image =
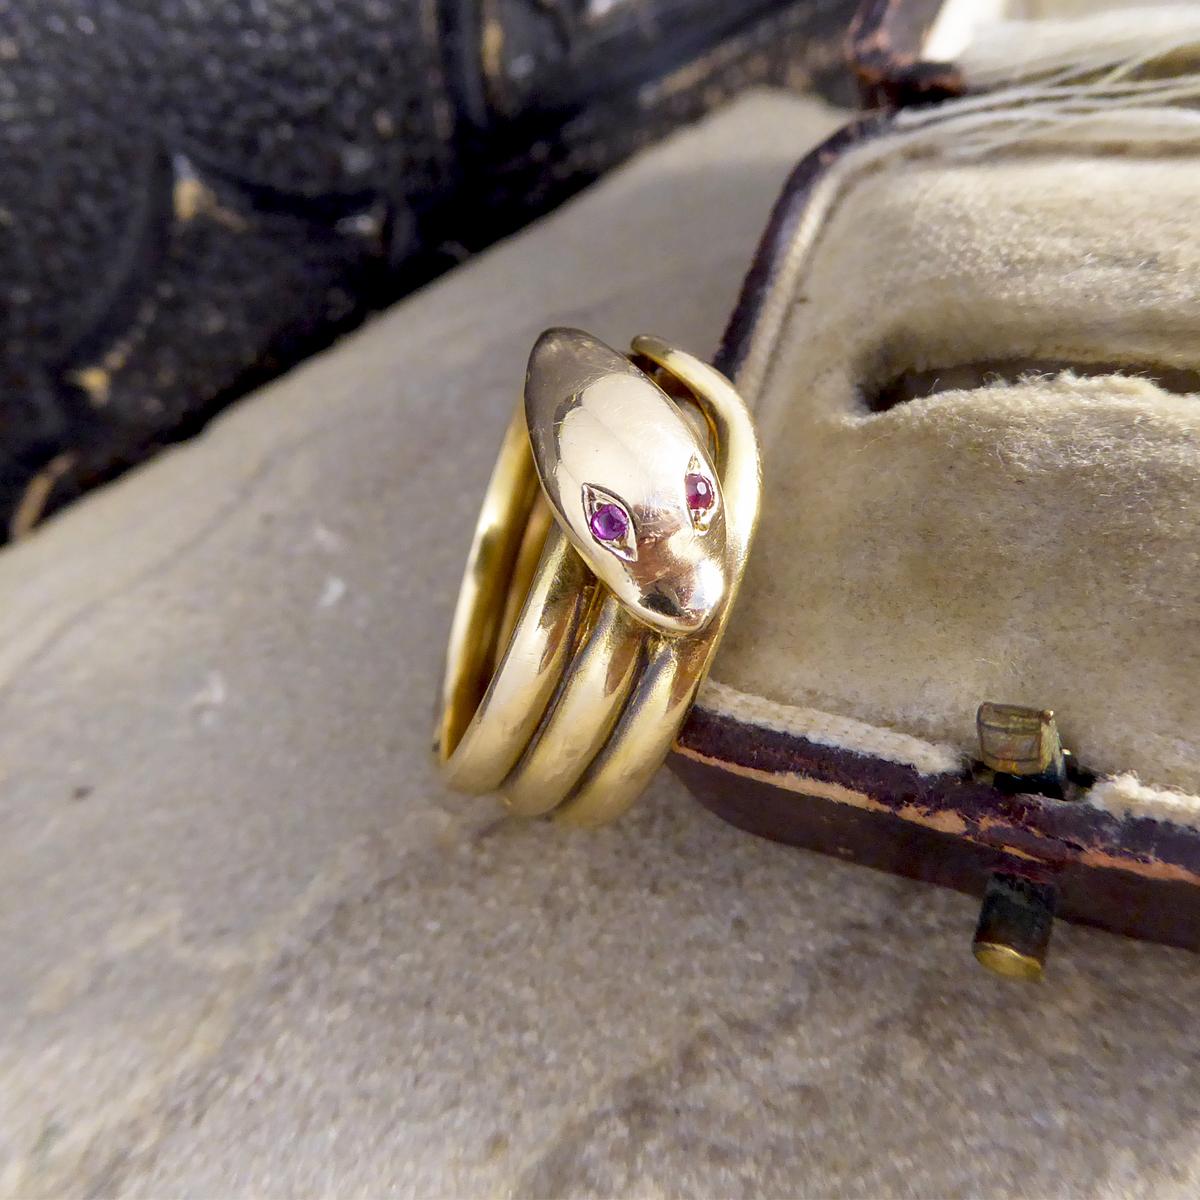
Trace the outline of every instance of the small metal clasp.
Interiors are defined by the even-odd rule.
[[[995,774],[994,785],[1002,790],[1039,793],[1063,799],[1067,779],[1066,758],[1053,711],[1016,705],[985,702],[978,707],[976,719],[980,761]]]

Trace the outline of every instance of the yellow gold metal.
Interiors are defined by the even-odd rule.
[[[525,390],[525,405],[533,456],[541,484],[558,521],[590,569],[638,619],[650,627],[678,634],[694,634],[711,620],[726,588],[726,532],[720,478],[695,431],[665,392],[627,358],[578,330],[549,330],[539,338],[532,351]],[[598,493],[611,502],[622,502],[638,533],[633,558],[597,542],[590,527],[589,499]],[[685,478],[693,468],[711,480],[717,492],[703,529],[698,528],[685,499]]]
[[[1028,980],[1041,980],[1052,932],[1056,893],[1052,882],[999,871],[988,877],[972,947],[976,960],[988,970],[1009,978]]]
[[[618,816],[639,794],[664,759],[711,663],[740,583],[758,514],[761,469],[752,423],[733,386],[711,367],[653,338],[635,339],[632,361],[577,330],[551,330],[539,339],[531,356],[523,409],[507,433],[481,513],[452,627],[437,746],[449,783],[467,791],[502,791],[514,813],[551,813],[572,824],[597,825]],[[696,406],[703,420],[679,407]],[[556,522],[547,535],[547,510]]]
[[[447,781],[463,792],[489,792],[497,789],[521,755],[559,682],[567,662],[575,630],[590,598],[586,570],[557,527],[548,536],[533,582],[509,642],[469,724],[443,762]]]
[[[628,700],[641,659],[645,632],[615,598],[609,594],[604,600],[587,640],[572,660],[557,698],[524,756],[504,785],[505,800],[514,813],[531,816],[550,812],[566,798],[605,743]]]
[[[1058,774],[1064,769],[1062,745],[1053,711],[1014,705],[986,702],[980,705],[977,714],[977,727],[981,761],[993,770],[1012,775],[1029,775]]]
[[[548,536],[554,523],[553,514],[540,495],[536,498],[523,534],[504,605],[504,609],[495,644],[499,647],[507,646],[511,639],[526,598],[531,590]]]
[[[518,758],[558,682],[576,628],[590,596],[586,569],[558,530],[548,535],[510,637],[500,642],[512,579],[522,568],[522,550],[531,553],[525,537],[539,493],[523,419],[519,412],[507,430],[479,517],[453,620],[435,749],[449,781],[462,791],[485,792],[496,789]]]
[[[977,942],[973,946],[973,953],[979,963],[987,969],[1003,977],[1028,981],[1041,981],[1044,975],[1044,963],[1036,957],[1018,950],[1011,946],[999,943]]]
[[[435,752],[444,763],[456,747],[478,707],[495,667],[495,650],[520,546],[538,488],[523,419],[517,412],[506,431],[481,508],[455,608],[448,646],[439,722],[435,737]]]
[[[648,663],[609,742],[595,760],[577,792],[556,814],[560,820],[577,825],[599,825],[616,818],[637,798],[670,749],[710,665],[725,628],[744,570],[758,517],[761,486],[761,465],[755,432],[747,410],[731,384],[713,368],[655,338],[639,337],[633,341],[633,352],[659,367],[691,393],[708,423],[716,445],[715,464],[721,479],[725,517],[725,586],[704,630],[688,639],[656,638],[649,648]]]

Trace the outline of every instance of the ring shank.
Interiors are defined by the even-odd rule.
[[[522,753],[562,675],[580,620],[587,609],[594,586],[584,565],[561,532],[540,514],[543,506],[523,420],[519,414],[508,427],[484,500],[468,559],[452,625],[435,750],[449,782],[464,791],[485,792],[497,789]]]

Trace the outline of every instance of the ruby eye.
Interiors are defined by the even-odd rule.
[[[582,501],[588,531],[595,542],[625,561],[632,562],[637,561],[637,544],[633,521],[629,510],[619,497],[595,485],[583,484]]]
[[[719,499],[717,487],[711,475],[704,469],[698,456],[693,459],[684,478],[684,496],[693,527],[701,534],[705,533],[716,517],[719,506]]]
[[[685,491],[688,507],[694,515],[706,513],[713,505],[715,501],[715,490],[712,483],[705,475],[698,473],[690,473],[685,476]]]
[[[628,532],[628,519],[623,509],[614,503],[606,503],[597,508],[593,513],[590,520],[590,528],[597,540],[606,542],[621,541]]]

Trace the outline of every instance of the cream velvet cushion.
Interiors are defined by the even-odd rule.
[[[872,163],[853,174],[823,220],[802,225],[792,255],[804,264],[775,288],[773,326],[758,331],[757,362],[741,380],[757,413],[765,454],[764,512],[744,591],[714,673],[722,705],[776,713],[777,723],[862,731],[838,738],[852,744],[903,734],[957,755],[972,752],[977,704],[989,700],[1053,707],[1077,760],[1100,775],[1124,777],[1093,792],[1094,802],[1154,810],[1200,819],[1200,498],[1200,397],[1186,390],[1200,364],[1200,174],[1196,158],[1053,152],[1043,147],[972,163],[932,156]]]

